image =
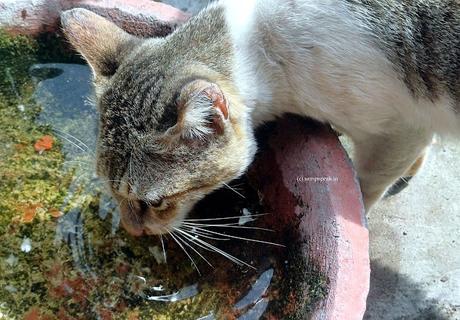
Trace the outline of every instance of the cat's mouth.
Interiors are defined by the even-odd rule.
[[[174,206],[171,206],[165,210],[157,211],[145,201],[139,200],[123,199],[119,204],[121,215],[121,221],[122,225],[127,232],[133,236],[156,235],[168,233],[174,220],[176,210]]]

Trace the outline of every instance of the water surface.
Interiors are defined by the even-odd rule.
[[[98,120],[96,109],[92,102],[91,70],[85,65],[64,63],[37,63],[40,59],[34,56],[28,57],[30,53],[7,56],[0,68],[5,77],[1,84],[0,121],[1,154],[0,217],[0,319],[111,319],[250,319],[303,319],[310,303],[323,293],[323,279],[310,270],[305,258],[298,255],[300,241],[295,232],[284,234],[251,228],[274,229],[263,220],[267,212],[255,187],[250,185],[250,176],[230,184],[235,190],[219,190],[199,204],[191,215],[196,219],[215,219],[199,221],[208,225],[197,225],[197,235],[176,234],[176,238],[169,237],[151,237],[133,238],[120,229],[118,208],[95,173],[94,162]],[[51,148],[37,149],[37,141],[50,136],[53,142]],[[283,247],[243,240],[242,237],[289,246]],[[0,43],[11,51],[11,43]],[[25,39],[18,49],[30,44]]]

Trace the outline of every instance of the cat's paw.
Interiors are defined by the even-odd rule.
[[[407,177],[402,177],[391,186],[386,192],[384,196],[385,199],[390,197],[396,195],[402,191],[407,187],[408,187],[409,183],[412,178],[412,176],[405,176]]]

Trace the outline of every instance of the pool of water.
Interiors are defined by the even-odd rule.
[[[43,50],[54,43],[39,43],[23,38],[11,38],[0,33],[0,196],[0,319],[255,319],[304,319],[312,303],[324,295],[325,280],[310,268],[306,259],[298,254],[302,240],[295,231],[281,233],[265,219],[269,214],[249,176],[232,183],[232,189],[220,190],[198,204],[191,216],[196,220],[194,235],[184,233],[173,236],[132,238],[119,227],[120,217],[116,206],[95,174],[94,157],[98,120],[92,97],[91,74],[87,65],[71,63],[79,60],[74,57],[63,58],[62,53],[46,55]]]

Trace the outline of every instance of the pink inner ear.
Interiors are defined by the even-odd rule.
[[[229,117],[229,113],[227,101],[221,91],[216,86],[212,86],[205,89],[204,92],[213,102],[213,106],[221,111],[226,121]]]

